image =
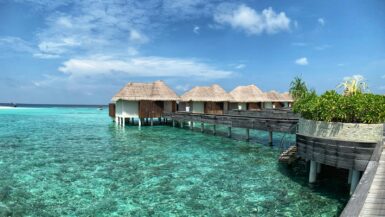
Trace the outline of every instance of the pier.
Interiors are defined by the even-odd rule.
[[[187,122],[192,129],[194,123],[200,123],[200,127],[202,132],[204,131],[204,124],[209,124],[213,126],[213,134],[216,134],[216,125],[222,125],[227,127],[227,136],[232,137],[232,127],[241,128],[245,129],[245,134],[246,140],[250,140],[250,129],[260,130],[269,132],[269,143],[272,144],[273,132],[280,132],[294,134],[296,131],[296,126],[298,122],[298,116],[289,110],[264,110],[256,112],[232,110],[225,114],[217,115],[186,112],[178,112],[164,113],[163,117],[172,121],[172,125],[175,126],[178,122],[181,127]]]

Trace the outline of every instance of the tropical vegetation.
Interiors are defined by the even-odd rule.
[[[353,85],[344,89],[343,94],[338,94],[335,90],[327,91],[323,94],[319,96],[316,94],[314,90],[308,91],[306,87],[306,91],[298,95],[300,97],[295,97],[293,93],[297,94],[295,89],[290,89],[291,94],[292,93],[295,100],[293,106],[293,111],[300,114],[304,118],[319,121],[355,123],[385,123],[385,96],[368,93],[364,93],[364,89],[362,87],[367,85],[358,84],[350,81],[348,83]],[[306,85],[302,80],[298,81],[298,77],[291,83],[300,83]]]

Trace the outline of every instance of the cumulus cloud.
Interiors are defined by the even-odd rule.
[[[324,18],[318,18],[318,20],[317,20],[320,25],[323,26],[325,25],[325,21]]]
[[[195,34],[199,34],[200,28],[199,26],[194,26],[193,31]]]
[[[225,78],[230,76],[234,72],[218,69],[206,63],[191,59],[168,58],[160,57],[138,57],[127,59],[116,59],[109,57],[93,57],[77,59],[71,59],[63,63],[63,65],[58,70],[73,77],[93,76],[100,75],[108,75],[123,74],[135,77],[186,77],[200,79]]]
[[[290,18],[286,16],[285,12],[276,13],[271,7],[264,10],[260,13],[249,7],[243,4],[236,7],[232,5],[224,4],[218,8],[214,14],[214,21],[221,25],[228,25],[235,29],[238,29],[244,31],[248,34],[253,35],[257,35],[263,33],[273,34],[282,31],[286,31],[290,30]]]
[[[299,65],[308,65],[309,63],[307,58],[305,57],[301,57],[303,58],[300,58],[296,60],[295,61],[296,64]]]

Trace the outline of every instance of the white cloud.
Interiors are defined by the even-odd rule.
[[[238,64],[240,65],[236,65],[235,68],[238,69],[242,69],[246,67],[246,65],[244,64]]]
[[[290,30],[290,24],[291,20],[286,15],[284,12],[276,13],[271,7],[263,10],[261,13],[256,12],[255,10],[247,6],[242,4],[235,8],[231,5],[223,4],[214,14],[214,21],[222,25],[230,25],[232,28],[242,30],[251,35],[256,35],[260,34],[264,32],[271,34],[277,33],[281,31],[286,31]]]
[[[136,30],[132,29],[131,31],[130,29],[130,41],[133,42],[141,44],[143,43],[147,43],[149,39],[148,38],[148,37]]]
[[[198,26],[194,26],[193,31],[195,34],[199,34],[200,30],[200,27]]]
[[[303,58],[300,58],[296,60],[295,61],[296,64],[301,65],[308,65],[309,63],[307,58],[305,57],[301,57]]]
[[[346,76],[342,79],[345,81],[349,80],[354,79],[358,81],[362,81],[365,80],[364,76],[359,74],[355,74],[357,75],[347,76]]]
[[[127,59],[116,59],[109,57],[98,56],[100,57],[93,57],[77,59],[71,59],[63,63],[63,65],[58,70],[73,77],[93,76],[100,75],[123,74],[135,77],[186,77],[200,79],[213,79],[229,77],[233,72],[229,71],[216,69],[215,67],[199,61],[191,59],[168,58],[160,57],[138,57]]]
[[[0,37],[0,48],[4,48],[9,49],[13,51],[25,53],[31,53],[35,52],[35,50],[32,45],[32,44],[18,37],[13,37],[7,36],[9,37]]]
[[[325,25],[325,20],[322,18],[318,18],[317,20],[320,25],[323,26]]]

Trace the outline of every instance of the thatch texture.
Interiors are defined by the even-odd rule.
[[[271,91],[266,93],[265,92],[266,98],[267,96],[269,102],[293,102],[293,100],[290,94],[286,92],[281,94],[274,90]]]
[[[233,98],[232,102],[246,103],[249,102],[262,102],[269,101],[269,99],[267,97],[257,86],[253,85],[250,85],[246,86],[239,86],[230,92],[230,94]]]
[[[170,88],[162,81],[156,81],[152,83],[133,83],[131,82],[126,84],[112,99],[113,103],[119,100],[140,101],[138,100],[161,101],[175,101],[180,99],[175,92]]]
[[[208,87],[206,86],[199,86],[195,87],[189,91],[188,91],[181,96],[181,101],[192,101],[213,102],[228,102],[233,100],[230,94],[227,93],[223,88],[216,84],[213,85]]]

